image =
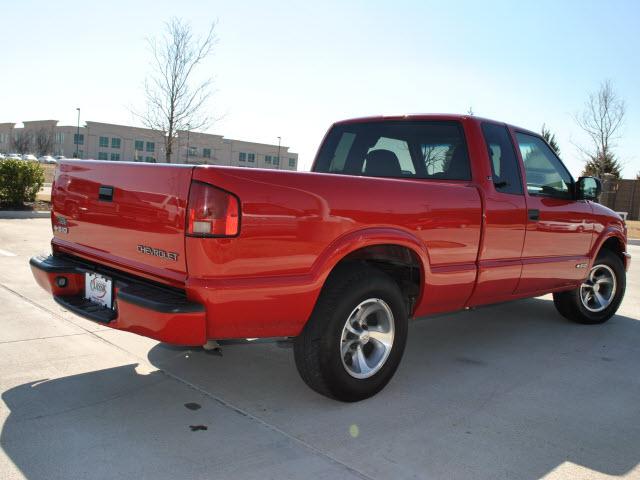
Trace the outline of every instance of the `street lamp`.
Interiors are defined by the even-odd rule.
[[[77,121],[76,145],[76,147],[75,158],[79,158],[79,152],[80,128],[80,108],[76,108],[77,112],[78,112]]]
[[[281,142],[281,138],[282,137],[278,136],[278,148],[277,163],[279,169],[280,167],[280,160]]]
[[[190,146],[190,126],[191,125],[187,124],[187,141],[186,162],[188,165],[189,161],[189,156],[190,150],[189,152]]]

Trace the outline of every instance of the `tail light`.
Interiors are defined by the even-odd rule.
[[[202,237],[227,237],[236,236],[239,232],[240,207],[238,198],[230,193],[203,182],[192,181],[188,203],[187,235]]]

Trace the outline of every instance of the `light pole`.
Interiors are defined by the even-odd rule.
[[[280,167],[280,161],[281,143],[281,138],[282,137],[278,136],[278,151],[277,160],[278,170]]]
[[[77,121],[76,145],[76,147],[75,158],[79,158],[79,151],[80,131],[80,108],[76,108],[77,112],[78,112]]]
[[[191,125],[187,124],[187,142],[186,161],[187,165],[189,163],[189,159],[190,139],[190,126]]]

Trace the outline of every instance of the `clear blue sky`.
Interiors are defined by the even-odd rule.
[[[234,138],[273,143],[282,135],[283,143],[300,154],[302,168],[308,168],[327,127],[337,119],[363,115],[426,112],[465,113],[471,105],[476,114],[539,130],[543,121],[557,134],[565,161],[576,176],[582,164],[573,143],[586,141],[571,117],[581,109],[589,91],[595,90],[603,79],[610,79],[627,104],[627,118],[617,150],[628,178],[640,169],[640,1],[487,1],[483,2],[405,1],[350,1],[288,2],[176,0],[95,2],[4,0],[2,9],[3,71],[0,77],[0,122],[52,118],[75,125],[75,108],[80,105],[84,120],[137,124],[129,109],[143,104],[142,87],[149,59],[145,38],[161,33],[164,21],[174,14],[192,22],[195,31],[204,31],[208,22],[218,19],[217,48],[200,73],[216,77],[216,92],[208,107],[213,115],[222,117],[209,131]]]

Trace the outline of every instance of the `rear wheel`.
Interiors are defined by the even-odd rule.
[[[364,265],[354,265],[341,268],[332,274],[323,290],[311,317],[301,334],[295,339],[294,346],[296,365],[303,380],[314,390],[329,397],[344,401],[357,401],[370,397],[382,389],[392,377],[399,364],[405,347],[407,332],[407,311],[401,291],[393,279],[380,270]]]
[[[602,250],[596,259],[587,278],[580,287],[572,291],[554,294],[554,303],[558,311],[565,317],[573,321],[584,324],[597,324],[605,322],[615,314],[623,298],[626,286],[626,277],[623,263],[616,254],[608,250]]]

